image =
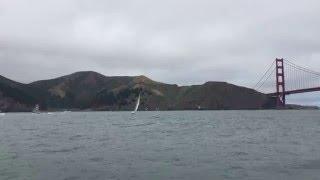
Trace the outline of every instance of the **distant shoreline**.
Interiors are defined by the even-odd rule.
[[[310,111],[316,111],[320,110],[320,108],[318,107],[308,107],[304,108],[295,108],[297,109],[292,108],[274,109],[224,109],[206,110],[157,110],[152,110],[148,111],[142,110],[137,112],[181,112],[192,111],[199,112],[218,111],[305,111],[303,110]],[[116,111],[108,110],[104,111],[100,110],[82,110],[68,111],[68,112],[56,110],[57,111],[40,111],[40,113],[64,113],[83,112],[126,112],[130,113],[132,111],[128,110],[114,110]],[[9,112],[1,112],[4,113],[34,113],[31,111],[11,111]]]
[[[239,86],[225,82],[214,82],[210,81],[201,85],[179,86],[175,84],[167,84],[152,80],[145,76],[107,76],[91,71],[83,71],[53,79],[37,81],[27,84],[20,83],[1,76],[0,77],[0,110],[4,112],[31,112],[34,107],[38,104],[41,110],[50,112],[67,110],[76,111],[133,111],[138,95],[142,95],[139,109],[144,110],[176,111],[193,110],[261,110],[276,109],[276,101],[274,98],[250,88]],[[289,105],[284,109],[319,109],[319,107],[311,106]]]

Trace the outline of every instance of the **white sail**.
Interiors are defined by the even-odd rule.
[[[36,114],[40,113],[40,108],[38,104],[36,104],[32,112],[34,113],[38,113]]]
[[[140,94],[139,94],[135,108],[134,112],[135,110],[135,113],[138,109],[140,104]]]
[[[137,112],[138,108],[139,108],[140,100],[140,94],[139,94],[136,105],[134,111],[131,112],[133,113]]]

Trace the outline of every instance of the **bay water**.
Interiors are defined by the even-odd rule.
[[[134,116],[129,112],[57,112],[52,114],[10,113],[0,117],[0,179],[53,180],[99,179],[103,180],[151,180],[155,179],[208,180],[216,179],[261,180],[282,179],[280,180],[320,179],[320,111],[269,111],[179,111],[137,112]]]

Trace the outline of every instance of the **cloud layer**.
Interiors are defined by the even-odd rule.
[[[0,74],[19,81],[30,82],[34,80],[50,78],[82,70],[90,70],[97,71],[106,75],[137,75],[144,74],[156,80],[169,83],[188,84],[197,84],[212,80],[228,82],[251,87],[266,68],[277,57],[283,57],[301,65],[306,65],[320,72],[320,8],[319,0],[295,1],[291,0],[269,1],[255,0],[243,0],[239,1],[229,0],[163,0],[159,1],[141,0],[57,0],[53,1],[45,0],[0,0]],[[317,103],[316,99],[310,103]]]

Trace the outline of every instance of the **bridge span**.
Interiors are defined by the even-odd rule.
[[[273,61],[273,62],[253,88],[254,89],[276,98],[277,103],[277,107],[284,107],[286,104],[286,96],[288,95],[320,91],[320,73],[312,70],[309,68],[303,67],[285,59],[277,59]]]

